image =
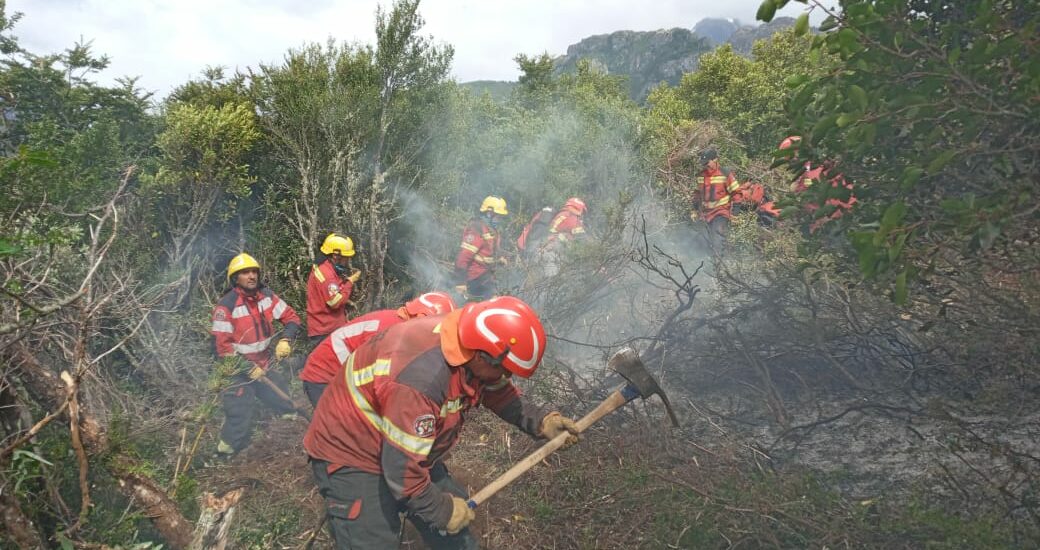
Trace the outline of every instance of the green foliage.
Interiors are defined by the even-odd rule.
[[[163,162],[155,179],[156,186],[163,195],[181,197],[189,207],[195,203],[191,199],[197,194],[208,194],[211,187],[216,187],[229,194],[241,197],[248,195],[254,179],[249,174],[248,166],[240,162],[260,137],[250,107],[241,103],[229,103],[220,107],[173,104],[165,116],[166,129],[157,136],[156,145],[164,155]]]
[[[685,76],[676,88],[663,87],[656,89],[649,98],[652,116],[663,117],[658,123],[670,122],[675,126],[677,117],[699,120],[717,120],[744,143],[750,156],[763,156],[773,151],[781,140],[788,135],[789,122],[783,108],[792,93],[786,81],[792,72],[807,73],[818,73],[826,69],[827,60],[814,62],[807,57],[812,39],[801,35],[794,29],[775,34],[770,40],[759,41],[753,46],[751,59],[739,55],[728,45],[723,45],[712,52],[701,56],[698,70]]]
[[[989,257],[1020,271],[1034,268],[1039,258],[1006,246],[1031,240],[1038,220],[1034,204],[1038,195],[1036,150],[1040,145],[1040,104],[1035,100],[1040,89],[1040,50],[1035,35],[1040,19],[1038,12],[1019,3],[988,1],[909,3],[886,0],[844,0],[841,12],[824,23],[825,34],[813,38],[812,56],[836,55],[842,70],[809,76],[792,70],[796,91],[788,107],[795,125],[808,140],[799,153],[813,160],[840,159],[840,169],[855,182],[857,196],[869,199],[844,223],[857,223],[870,230],[851,233],[864,274],[884,280],[893,286],[893,298],[906,299],[905,285],[918,273],[925,276],[962,256]],[[816,186],[803,200],[820,202],[827,186]]]
[[[0,196],[0,212],[9,213],[18,208],[35,211],[33,216],[18,215],[8,218],[17,238],[30,244],[50,241],[52,236],[66,234],[77,224],[47,208],[38,208],[42,203],[61,204],[63,209],[73,212],[87,206],[94,206],[97,199],[111,193],[125,167],[136,161],[149,149],[154,131],[153,121],[146,111],[148,96],[136,89],[132,81],[125,81],[115,87],[104,87],[91,82],[90,77],[107,65],[107,58],[93,56],[88,45],[78,45],[58,55],[38,56],[21,49],[14,38],[5,35],[0,38],[0,49],[7,55],[0,63],[0,107],[3,112],[3,124],[0,130],[0,185],[7,191]],[[4,21],[0,32],[7,33],[16,17]]]

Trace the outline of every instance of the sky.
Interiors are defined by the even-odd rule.
[[[23,47],[36,54],[57,53],[80,41],[91,42],[94,54],[107,54],[111,59],[110,68],[98,78],[103,83],[121,76],[140,76],[138,86],[163,98],[177,85],[198,77],[206,66],[224,66],[231,70],[281,61],[285,52],[311,42],[324,42],[328,39],[373,44],[376,6],[391,6],[389,0],[143,0],[7,0],[7,13],[22,12],[23,16],[13,30]],[[518,53],[563,55],[570,45],[588,36],[623,30],[652,30],[677,27],[691,28],[704,17],[734,18],[753,24],[759,0],[700,1],[696,0],[422,0],[419,11],[427,22],[422,34],[432,35],[435,41],[454,46],[453,76],[460,82],[475,80],[516,80],[519,73],[513,60]],[[797,16],[805,10],[805,5],[793,1],[777,15]],[[814,25],[823,18],[813,14]]]

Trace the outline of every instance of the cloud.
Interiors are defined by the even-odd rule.
[[[102,75],[106,82],[123,75],[141,76],[140,86],[163,97],[177,85],[199,75],[206,66],[222,65],[233,69],[280,61],[287,50],[311,42],[323,42],[330,37],[343,41],[373,43],[377,0],[156,0],[7,0],[7,13],[22,12],[26,15],[14,29],[23,46],[36,54],[59,52],[79,41],[92,41],[94,52],[112,57],[111,68]],[[734,0],[718,3],[660,0],[651,4],[630,0],[581,1],[577,0],[425,0],[419,7],[428,25],[423,30],[437,41],[455,46],[454,76],[459,80],[515,80],[519,73],[512,58],[518,54],[565,53],[566,47],[588,36],[622,30],[653,30],[662,28],[691,27],[703,17],[728,17],[751,23],[760,0]],[[781,15],[797,15],[805,6],[792,2]]]

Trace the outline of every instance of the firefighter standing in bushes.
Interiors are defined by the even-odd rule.
[[[396,548],[401,524],[399,512],[406,511],[427,544],[433,549],[479,548],[467,526],[476,516],[466,503],[467,492],[448,475],[443,460],[458,439],[466,411],[480,404],[530,435],[550,439],[564,432],[571,432],[570,443],[577,441],[576,423],[557,412],[546,413],[524,401],[510,379],[514,375],[526,378],[536,372],[547,345],[542,324],[533,310],[518,298],[506,296],[467,305],[451,313],[404,322],[381,332],[352,353],[343,369],[330,383],[318,405],[304,441],[318,487],[326,502],[329,527],[338,548]]]
[[[724,244],[732,214],[732,205],[739,197],[740,184],[729,169],[721,169],[717,151],[711,147],[701,151],[698,159],[701,170],[698,175],[699,185],[694,192],[694,204],[691,213],[691,220],[701,219],[707,224],[709,245],[714,249],[720,249]]]
[[[313,344],[319,343],[333,331],[343,325],[346,320],[346,307],[349,301],[354,287],[361,275],[360,270],[352,268],[351,259],[355,254],[353,241],[349,238],[332,232],[325,239],[320,249],[325,258],[313,266],[307,285],[307,320],[308,336]]]
[[[409,301],[403,306],[397,309],[378,310],[356,318],[335,330],[311,352],[299,376],[303,382],[304,390],[312,405],[316,407],[319,399],[329,382],[340,370],[352,352],[370,339],[374,335],[394,325],[413,318],[444,314],[455,310],[455,305],[450,295],[443,292],[429,292]]]
[[[282,414],[295,414],[293,405],[280,397],[259,378],[265,377],[279,387],[283,392],[288,393],[287,381],[280,373],[269,369],[272,362],[271,344],[277,338],[272,321],[277,320],[285,327],[282,336],[275,343],[273,354],[279,361],[289,356],[292,350],[291,345],[300,328],[300,320],[295,311],[269,288],[260,282],[260,265],[251,255],[243,253],[234,257],[228,265],[227,276],[231,289],[221,297],[213,312],[211,331],[214,337],[216,352],[224,361],[235,360],[239,363],[237,373],[232,375],[232,385],[222,393],[225,418],[217,451],[219,455],[229,456],[240,451],[248,445],[251,438],[255,413],[255,397]]]
[[[482,201],[478,215],[470,220],[463,232],[460,248],[455,261],[454,270],[455,289],[461,295],[470,299],[479,300],[490,298],[495,292],[495,283],[494,268],[498,265],[504,265],[508,262],[501,254],[501,238],[498,228],[501,221],[508,213],[505,199],[495,196],[488,196]]]

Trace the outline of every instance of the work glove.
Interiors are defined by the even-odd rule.
[[[253,366],[248,373],[249,378],[252,380],[257,380],[265,375],[266,371],[262,368],[258,366]]]
[[[579,430],[574,420],[564,416],[558,412],[554,411],[547,414],[542,420],[539,432],[542,437],[551,440],[561,433],[567,432],[571,434],[561,448],[566,448],[578,442],[578,436]]]
[[[361,275],[361,269],[354,269],[350,276],[346,277],[352,284],[356,284],[359,279],[360,279]]]
[[[275,355],[277,359],[283,359],[287,357],[291,354],[292,349],[289,340],[285,338],[279,340],[276,346],[275,351]]]
[[[465,297],[467,296],[468,288],[469,287],[465,284],[455,285],[454,289],[460,296]]]
[[[451,516],[445,527],[444,531],[448,534],[452,535],[456,534],[468,526],[469,523],[475,519],[475,514],[474,510],[470,508],[465,500],[456,496],[451,496],[453,509]]]
[[[689,214],[689,219],[693,222],[697,222],[700,216],[697,210],[691,210]]]
[[[508,258],[504,257],[500,257],[496,260],[500,265],[505,266],[509,265],[509,261]]]

